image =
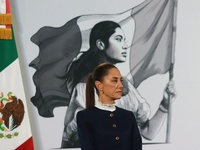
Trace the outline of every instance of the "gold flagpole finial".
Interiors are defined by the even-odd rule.
[[[0,25],[1,27],[2,25],[2,29],[0,26],[0,35],[0,39],[4,39],[7,40],[12,39],[12,31],[10,27],[8,28],[4,28],[3,26],[10,25],[12,24],[12,16],[9,12],[8,14],[0,14]]]

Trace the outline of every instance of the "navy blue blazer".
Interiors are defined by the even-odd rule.
[[[77,119],[78,131],[79,141],[81,146],[81,150],[142,150],[142,141],[140,133],[133,112],[117,107],[116,106],[116,110],[112,112],[104,110],[99,109],[95,107],[90,107],[92,108],[85,109],[77,113]]]

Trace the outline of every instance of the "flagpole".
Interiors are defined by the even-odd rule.
[[[169,80],[170,82],[173,78],[174,74],[174,67],[175,57],[174,59],[175,48],[176,32],[176,26],[177,10],[178,0],[175,0],[174,3],[175,3],[174,6],[173,24],[173,32],[172,39],[173,37],[172,42],[172,61],[169,71]],[[169,95],[168,111],[167,120],[166,139],[166,143],[170,143],[170,136],[171,130],[172,110],[172,104],[171,99],[172,101],[172,95]]]
[[[171,101],[172,97],[169,93],[169,95],[168,102],[169,100],[168,107],[167,121],[167,125],[166,138],[166,143],[170,143],[170,138],[171,128],[171,124],[172,120],[171,122],[172,116],[172,105]],[[172,80],[173,78],[173,72],[174,64],[172,63],[169,70],[169,80]]]

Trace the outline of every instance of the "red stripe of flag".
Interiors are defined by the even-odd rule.
[[[9,0],[6,0],[6,13],[10,13],[10,4]]]
[[[33,140],[31,136],[30,138],[17,148],[14,150],[34,150]]]
[[[6,14],[9,14],[10,12],[10,4],[9,0],[6,0]],[[6,28],[11,28],[11,25],[6,25]]]

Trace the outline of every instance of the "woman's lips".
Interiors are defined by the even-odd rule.
[[[120,53],[124,56],[122,57],[126,57],[127,55],[127,53],[125,52]]]

